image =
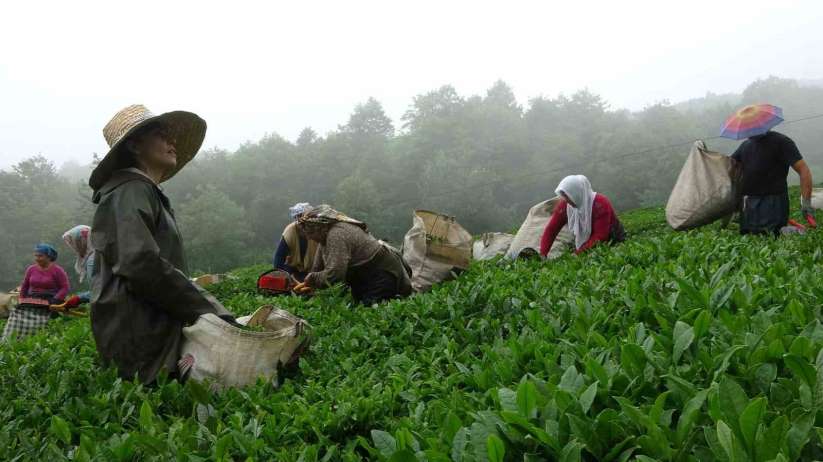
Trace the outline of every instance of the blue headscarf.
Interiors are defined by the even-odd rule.
[[[52,246],[48,244],[44,243],[40,243],[35,246],[34,252],[47,256],[52,262],[56,260],[58,256],[57,250]]]

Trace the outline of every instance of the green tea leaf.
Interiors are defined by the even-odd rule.
[[[517,408],[522,415],[527,418],[531,418],[536,415],[537,401],[537,394],[535,386],[531,381],[527,380],[520,383],[518,387],[516,396]]]
[[[560,454],[559,462],[581,462],[581,454],[582,444],[575,440],[572,440],[563,448]]]
[[[686,403],[677,424],[675,441],[678,446],[683,444],[687,437],[694,427],[696,422],[700,415],[700,411],[705,401],[709,391],[707,388],[699,392],[691,399]]]
[[[456,462],[462,462],[468,440],[468,429],[463,426],[456,434],[452,441],[451,456],[452,460]]]
[[[489,462],[502,462],[505,454],[505,448],[502,440],[496,435],[490,434],[487,439],[487,451]]]
[[[200,404],[207,405],[210,403],[211,396],[208,390],[201,382],[194,380],[188,380],[186,383],[186,387],[188,390],[190,395],[194,401]]]
[[[413,451],[407,448],[394,452],[389,458],[387,462],[418,462],[418,459]]]
[[[707,310],[702,310],[695,319],[693,328],[694,330],[694,335],[695,339],[700,339],[708,333],[712,323],[712,317],[711,313]]]
[[[786,444],[789,450],[789,456],[793,461],[799,458],[803,449],[810,439],[812,425],[814,421],[814,415],[810,414],[805,414],[794,420],[786,436]]]
[[[719,386],[719,406],[726,420],[736,427],[740,416],[748,404],[749,400],[741,386],[735,381],[729,377],[724,377]]]
[[[371,430],[371,437],[376,447],[384,457],[388,458],[397,451],[397,443],[394,437],[387,432],[380,430]]]
[[[568,367],[562,376],[559,385],[558,383],[558,388],[569,393],[576,393],[580,387],[582,383],[582,381],[576,368],[573,365]],[[519,392],[518,394],[518,401],[519,399]]]
[[[740,416],[739,424],[744,438],[744,443],[748,446],[750,453],[754,453],[755,449],[755,440],[758,428],[762,424],[766,410],[767,400],[761,397],[750,401]]]
[[[500,388],[498,391],[498,396],[500,403],[502,409],[506,411],[518,411],[518,394],[514,391],[508,388]]]
[[[786,416],[780,416],[774,419],[765,432],[759,432],[757,439],[757,452],[758,460],[770,460],[776,457],[780,449],[784,447],[784,443],[789,429],[789,422]]]
[[[722,447],[730,461],[735,462],[737,461],[735,448],[734,447],[734,437],[731,430],[724,421],[721,420],[717,422],[716,429],[718,442]]]
[[[71,444],[71,431],[69,426],[67,422],[63,419],[56,415],[51,416],[51,421],[49,431],[54,435],[61,441],[66,444]]]
[[[685,350],[690,346],[695,336],[693,328],[687,324],[680,321],[677,321],[674,328],[673,343],[674,341],[673,354],[673,362],[677,363]]]
[[[140,408],[139,417],[139,421],[141,429],[145,432],[151,433],[154,429],[154,415],[153,411],[149,402],[144,400]]]
[[[817,372],[805,358],[792,354],[787,354],[783,356],[784,362],[789,369],[811,389],[814,389],[817,381]]]
[[[599,382],[595,381],[582,393],[578,401],[584,414],[587,414],[592,405],[595,398],[597,394],[598,387],[598,383]]]
[[[630,377],[636,377],[642,374],[646,364],[646,355],[644,350],[639,346],[635,344],[624,344],[621,348],[621,365]]]

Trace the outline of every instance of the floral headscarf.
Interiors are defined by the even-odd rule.
[[[368,228],[366,224],[362,222],[349,217],[342,213],[337,211],[327,204],[322,204],[310,210],[299,218],[299,223],[304,226],[314,227],[315,226],[328,226],[340,222],[344,222],[353,224],[368,232]]]
[[[63,234],[63,241],[75,252],[77,256],[74,267],[78,274],[81,283],[86,277],[86,264],[93,251],[89,245],[90,227],[85,225],[79,225],[72,228]]]
[[[300,202],[289,208],[289,215],[291,220],[295,221],[303,215],[312,209],[311,203],[306,202]]]

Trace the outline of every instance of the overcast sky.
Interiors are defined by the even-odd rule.
[[[374,95],[397,122],[414,96],[451,83],[462,95],[481,94],[498,78],[510,83],[522,104],[537,95],[554,96],[586,88],[603,96],[616,108],[636,109],[666,99],[674,102],[714,92],[738,92],[755,79],[772,75],[807,79],[823,77],[823,7],[822,1],[571,1],[346,1],[254,2],[238,1],[5,1],[0,20],[0,169],[39,153],[59,164],[70,159],[87,163],[94,152],[108,151],[100,130],[113,114],[126,105],[140,102],[156,112],[180,109],[195,111],[210,124],[204,146],[234,149],[241,143],[274,131],[291,140],[307,125],[324,134],[345,122],[355,105]]]

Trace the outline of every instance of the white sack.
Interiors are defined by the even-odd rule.
[[[715,152],[709,151],[702,140],[698,140],[693,145],[666,205],[666,218],[669,225],[675,230],[684,230],[706,225],[734,213],[738,202],[733,179],[735,161],[731,157]]]
[[[506,255],[512,260],[522,256],[539,255],[540,247],[540,240],[555,207],[560,198],[555,197],[533,206],[516,234]],[[575,239],[565,225],[558,234],[546,258],[555,259],[568,252]]]
[[[216,388],[233,387],[241,387],[255,383],[259,377],[269,380],[275,379],[279,365],[288,363],[305,339],[304,333],[311,328],[304,320],[285,311],[271,306],[263,306],[254,315],[238,318],[238,323],[248,325],[250,320],[258,321],[250,325],[261,325],[267,330],[261,332],[244,330],[230,324],[211,313],[200,316],[196,323],[183,329],[184,340],[181,350],[181,358],[191,355],[194,362],[189,374],[190,379],[201,381],[208,379]]]
[[[479,239],[474,241],[472,255],[474,260],[488,260],[500,255],[505,254],[509,248],[514,238],[512,234],[494,232],[496,233],[484,233]]]
[[[452,217],[424,210],[416,210],[413,216],[413,226],[405,235],[403,250],[403,257],[412,269],[412,276],[411,281],[413,289],[418,292],[424,292],[429,290],[433,284],[449,279],[453,276],[453,269],[465,269],[469,266],[472,255],[472,236]]]
[[[823,208],[823,188],[814,188],[812,191],[811,204],[813,208],[818,210]]]

